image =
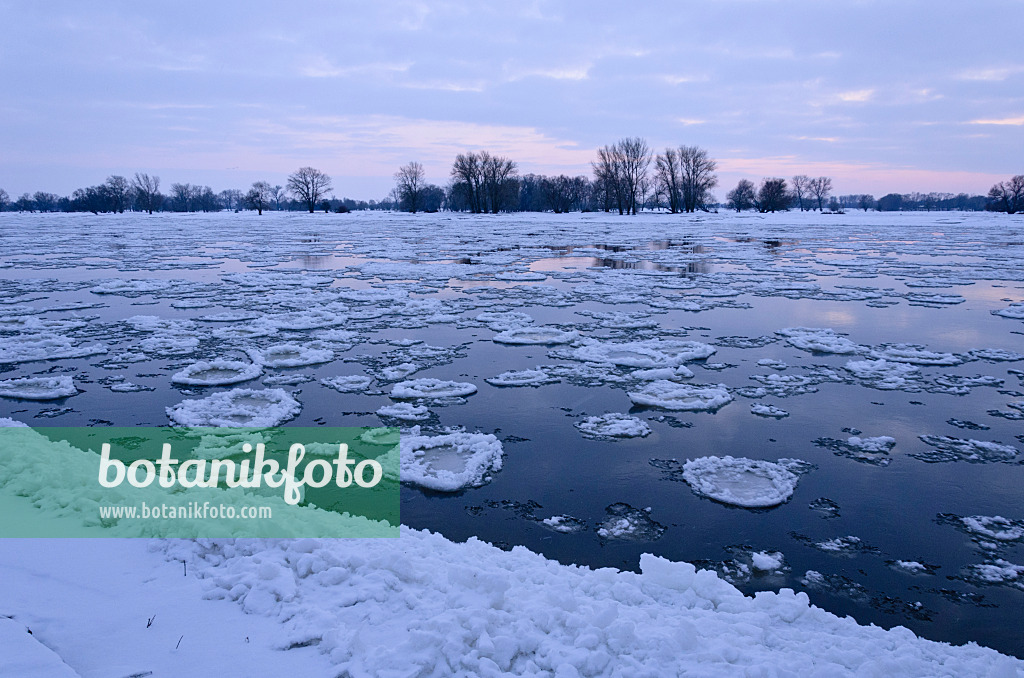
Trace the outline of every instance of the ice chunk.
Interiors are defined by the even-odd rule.
[[[771,405],[758,403],[751,403],[751,412],[756,415],[764,417],[768,417],[780,419],[789,416],[789,412],[777,407]]]
[[[263,349],[251,349],[246,352],[256,364],[274,368],[303,366],[331,362],[334,358],[334,351],[318,343],[311,344],[306,346],[295,343],[282,343]]]
[[[391,392],[391,397],[398,399],[413,399],[418,398],[433,399],[469,396],[477,391],[477,387],[471,383],[465,382],[447,381],[434,378],[423,378],[400,382],[394,385]]]
[[[783,554],[779,552],[769,552],[762,551],[750,553],[753,566],[756,570],[764,571],[764,572],[777,570],[782,567],[784,560]]]
[[[51,400],[73,396],[79,392],[71,376],[61,376],[57,377],[32,377],[12,379],[0,381],[0,397],[33,400]]]
[[[664,534],[666,527],[655,521],[649,516],[649,511],[641,510],[624,503],[616,503],[605,508],[608,515],[605,521],[601,523],[597,530],[598,536],[607,540],[646,541],[653,541],[658,539]]]
[[[237,389],[216,393],[205,398],[183,401],[165,410],[172,421],[181,425],[195,427],[204,426],[249,427],[260,428],[277,426],[295,417],[301,409],[300,403],[282,389]]]
[[[992,314],[1008,318],[1024,320],[1024,302],[1017,302],[1004,309],[995,310],[991,311]]]
[[[614,438],[621,438],[644,437],[651,433],[650,427],[640,419],[623,413],[611,413],[599,416],[591,416],[575,424],[575,427],[588,437],[603,438],[607,437]]]
[[[868,386],[882,390],[896,390],[904,388],[918,376],[919,368],[914,365],[882,359],[851,361],[846,363],[845,368]]]
[[[431,415],[430,411],[426,406],[416,405],[404,403],[396,403],[380,407],[376,412],[380,417],[389,417],[406,421],[423,421],[429,419]]]
[[[943,353],[928,351],[922,346],[914,344],[898,343],[894,344],[884,344],[870,352],[870,357],[877,359],[917,365],[951,366],[961,364],[964,359],[950,353]]]
[[[937,448],[933,451],[916,453],[909,455],[920,460],[933,463],[938,462],[965,461],[970,463],[1015,462],[1019,450],[1012,446],[996,442],[980,441],[972,439],[962,439],[949,436],[922,435],[918,437],[927,445]]]
[[[421,369],[423,367],[415,363],[407,362],[385,367],[380,370],[380,375],[382,379],[390,381],[403,379]]]
[[[619,343],[603,342],[592,340],[572,350],[569,355],[574,359],[582,361],[640,368],[653,368],[676,367],[689,361],[705,359],[717,351],[714,347],[695,341],[672,339],[653,339],[651,340]]]
[[[840,354],[849,354],[856,353],[859,349],[858,345],[847,339],[836,334],[832,329],[824,328],[791,327],[779,330],[775,333],[787,337],[787,342],[796,347],[810,352]]]
[[[107,349],[100,345],[76,346],[72,340],[62,336],[51,334],[36,334],[8,337],[0,337],[0,364],[4,364],[83,357],[106,353]]]
[[[200,361],[192,364],[172,376],[170,381],[177,384],[205,386],[226,385],[238,383],[258,378],[262,373],[262,368],[258,365],[244,362],[221,359],[210,361]]]
[[[494,342],[509,344],[539,345],[565,344],[576,340],[579,336],[576,331],[563,331],[557,328],[541,326],[542,327],[523,327],[513,328],[496,334],[493,338]]]
[[[586,523],[579,519],[569,515],[556,515],[540,521],[543,525],[556,532],[565,534],[579,532],[586,529]]]
[[[415,435],[402,435],[400,443],[400,471],[402,480],[431,490],[442,492],[454,492],[470,487],[477,487],[486,483],[492,473],[499,471],[502,466],[502,445],[493,434],[455,432],[437,436]]]
[[[492,378],[485,379],[486,382],[494,386],[505,387],[534,386],[534,387],[552,383],[557,383],[559,379],[551,376],[542,370],[523,370],[519,371],[506,371]]]
[[[367,390],[372,382],[372,378],[368,376],[358,375],[349,375],[345,376],[338,376],[319,380],[321,384],[340,392],[347,393],[361,392]]]
[[[692,384],[682,384],[665,380],[657,380],[644,385],[640,390],[628,393],[630,400],[636,404],[678,411],[716,411],[734,399],[723,384],[711,386]]]
[[[777,463],[746,458],[708,456],[688,461],[683,465],[683,478],[696,493],[724,503],[749,508],[765,508],[782,504],[792,496],[798,481],[798,476]]]

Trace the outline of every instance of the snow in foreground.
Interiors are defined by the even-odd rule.
[[[1015,678],[1024,675],[1024,663],[973,644],[960,647],[919,639],[907,630],[861,626],[808,604],[807,594],[761,592],[750,599],[712,573],[647,554],[640,559],[642,574],[560,565],[520,547],[505,552],[473,539],[460,545],[428,532],[404,529],[401,539],[359,540],[23,540],[0,554],[0,675],[43,676],[222,675],[379,676],[383,675],[712,676],[977,676]],[[0,498],[5,507],[19,499]]]

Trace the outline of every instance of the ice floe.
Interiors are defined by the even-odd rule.
[[[598,526],[597,531],[598,536],[606,540],[645,541],[653,541],[659,539],[664,533],[667,528],[651,518],[649,510],[638,509],[625,503],[615,503],[606,508],[607,518]]]
[[[627,393],[630,399],[634,404],[678,411],[716,411],[734,399],[724,384],[712,386],[693,384],[683,384],[666,380],[657,380],[643,385],[639,390]]]
[[[857,353],[860,347],[848,339],[837,334],[832,329],[822,328],[790,327],[779,330],[775,333],[786,337],[786,342],[802,350],[817,353],[848,354]]]
[[[704,359],[715,353],[716,349],[706,344],[695,341],[671,339],[652,339],[640,341],[617,343],[588,340],[583,345],[568,351],[567,356],[580,361],[639,368],[659,368],[680,366],[687,362]]]
[[[383,406],[375,412],[379,416],[413,422],[424,421],[430,418],[431,414],[430,410],[426,406],[418,405],[414,405],[410,403],[401,402]]]
[[[609,413],[604,415],[587,417],[574,425],[585,437],[602,438],[627,438],[644,437],[650,434],[651,430],[647,423],[635,417],[621,413]]]
[[[400,436],[400,466],[401,480],[427,489],[442,492],[454,492],[485,484],[493,473],[501,470],[503,449],[500,441],[492,434],[456,432],[433,436],[422,435],[415,428],[412,434]]]
[[[519,327],[506,330],[497,334],[492,338],[494,342],[508,344],[531,345],[550,345],[571,343],[579,337],[578,332],[574,331],[564,331],[557,328],[540,326],[541,327]]]
[[[789,412],[780,408],[771,405],[758,403],[752,403],[750,409],[753,414],[763,417],[781,419],[789,416]]]
[[[72,396],[80,392],[74,384],[71,376],[60,376],[58,377],[29,377],[4,380],[0,381],[0,397],[33,400],[52,400]]]
[[[171,378],[171,383],[194,386],[207,386],[228,385],[256,379],[262,374],[262,368],[256,364],[224,359],[217,359],[212,361],[199,361],[174,374]]]
[[[935,449],[929,451],[910,454],[910,456],[929,463],[962,461],[972,463],[987,463],[998,462],[1013,463],[1017,461],[1018,451],[1015,447],[997,442],[963,439],[949,436],[927,435],[919,435],[920,440]]]
[[[50,334],[33,334],[7,337],[0,337],[0,364],[6,364],[85,357],[106,353],[108,348],[98,344],[80,346],[70,339],[63,336]]]
[[[304,366],[331,362],[334,358],[334,351],[318,342],[305,345],[289,342],[270,346],[264,349],[250,349],[246,351],[252,361],[258,365],[274,368],[284,368]]]
[[[340,392],[345,393],[352,393],[365,392],[370,386],[373,380],[371,377],[362,375],[347,375],[321,379],[321,384]]]
[[[505,387],[539,386],[558,382],[559,378],[550,376],[547,372],[537,369],[532,370],[506,371],[494,377],[485,379],[486,382],[494,386]]]
[[[236,388],[225,392],[219,392],[201,399],[186,400],[166,409],[167,414],[173,422],[184,426],[199,427],[246,427],[261,428],[278,426],[298,415],[301,409],[300,403],[282,389],[265,389],[261,390]]]
[[[687,461],[683,466],[683,477],[696,493],[723,503],[748,508],[766,508],[776,506],[789,500],[796,488],[799,477],[781,464],[760,460],[745,458],[707,456]]]
[[[476,393],[477,388],[473,383],[444,380],[433,378],[423,378],[399,382],[392,387],[391,397],[398,399],[438,399],[464,397]]]

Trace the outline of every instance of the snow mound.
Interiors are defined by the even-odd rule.
[[[334,359],[334,351],[319,344],[306,346],[295,343],[283,343],[271,346],[265,349],[251,349],[246,352],[255,364],[273,368],[305,366],[330,362]]]
[[[218,359],[211,361],[200,361],[192,364],[172,376],[170,381],[177,384],[203,386],[230,385],[258,378],[262,373],[262,369],[259,365],[237,361],[222,359]]]
[[[559,379],[551,376],[542,370],[521,370],[519,371],[507,371],[491,378],[485,379],[485,381],[493,386],[504,387],[539,386],[552,383],[557,383]]]
[[[52,400],[72,396],[79,392],[71,376],[61,376],[57,377],[32,377],[12,379],[0,381],[0,397],[33,400]]]
[[[611,413],[599,416],[591,416],[575,424],[576,428],[587,437],[604,438],[624,438],[645,437],[651,433],[650,427],[640,419],[623,413]]]
[[[747,508],[764,508],[776,506],[785,502],[792,496],[798,481],[798,476],[777,463],[746,458],[708,456],[688,461],[683,466],[683,478],[696,493],[724,503]]]
[[[715,348],[702,342],[672,339],[652,339],[642,341],[615,343],[592,341],[571,351],[570,357],[580,361],[639,368],[653,368],[676,367],[689,361],[705,359],[716,352]]]
[[[500,441],[492,434],[456,432],[437,436],[429,436],[416,434],[400,436],[400,468],[401,480],[428,489],[441,492],[455,492],[471,487],[479,487],[487,482],[491,474],[501,469],[503,450]]]
[[[217,393],[201,399],[186,400],[166,409],[168,415],[172,421],[183,426],[202,427],[245,427],[262,428],[278,426],[298,415],[301,408],[301,404],[282,389],[233,389],[229,391]]]
[[[394,385],[391,392],[391,397],[398,399],[414,399],[418,398],[431,399],[462,397],[470,395],[476,392],[477,388],[474,384],[466,382],[447,381],[434,378],[424,378],[400,382]]]
[[[644,385],[640,390],[628,393],[630,400],[637,405],[644,405],[664,409],[680,411],[716,411],[733,400],[725,385],[708,386],[693,384],[682,384],[665,380],[657,380]]]
[[[498,333],[493,337],[493,341],[499,343],[529,345],[548,345],[569,343],[578,339],[579,335],[577,331],[563,331],[553,327],[517,327]]]

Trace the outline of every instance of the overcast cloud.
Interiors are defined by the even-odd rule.
[[[644,136],[655,149],[682,144],[703,145],[719,162],[723,191],[741,178],[830,174],[837,193],[939,191],[984,193],[993,182],[1024,171],[1024,0],[957,2],[720,0],[713,2],[305,2],[289,9],[277,2],[25,2],[0,2],[0,185],[13,196],[38,189],[64,194],[114,173],[154,172],[165,180],[209,184],[216,190],[245,187],[258,178],[282,184],[289,171],[311,164],[333,176],[337,197],[383,198],[398,166],[413,159],[423,163],[430,179],[443,184],[456,152],[481,148],[513,157],[523,172],[587,174],[596,148],[625,136]]]

